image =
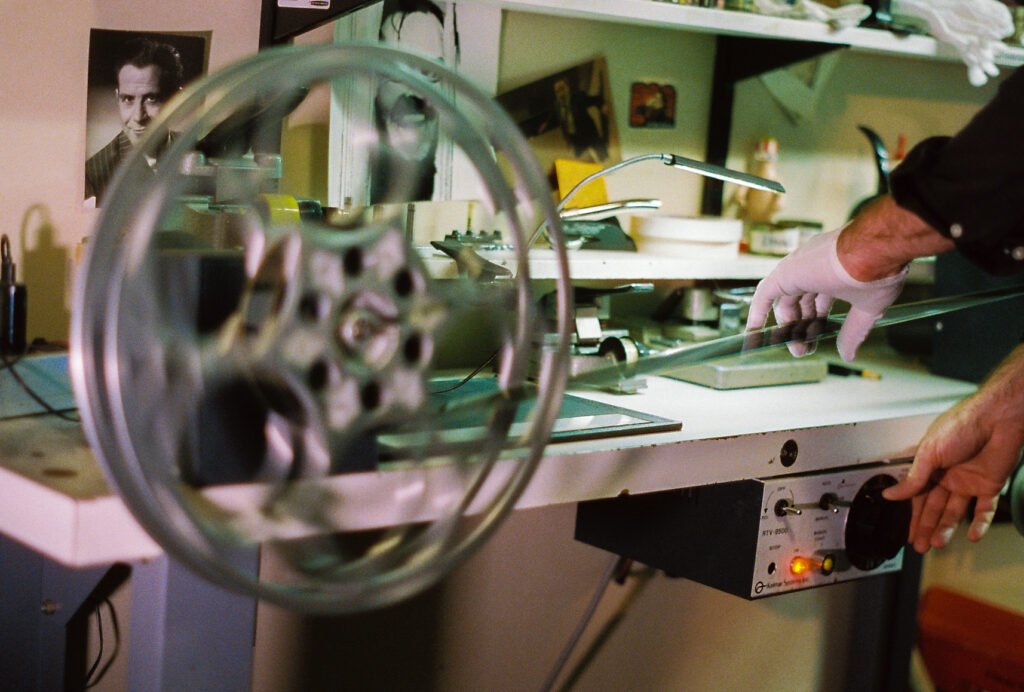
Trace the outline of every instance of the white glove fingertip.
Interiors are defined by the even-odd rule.
[[[836,348],[839,352],[840,357],[847,362],[851,362],[857,358],[857,350],[867,337],[868,330],[852,325],[848,317],[839,332],[839,336],[836,339]]]
[[[848,363],[855,359],[858,348],[864,341],[877,319],[853,308],[848,315],[841,328],[836,342],[839,353],[842,359]]]
[[[766,321],[768,312],[771,306],[771,301],[763,302],[758,302],[756,297],[749,308],[748,319],[746,325],[746,330],[754,330],[762,328]]]
[[[842,360],[846,362],[851,362],[855,360],[858,348],[863,343],[864,337],[857,337],[841,331],[837,339],[837,349]]]
[[[983,86],[988,81],[988,77],[982,69],[976,65],[972,65],[968,67],[968,78],[969,82],[972,86],[979,87]]]
[[[808,355],[808,347],[806,343],[797,341],[787,343],[787,347],[792,357],[801,358]]]
[[[747,330],[758,329],[764,327],[768,314],[771,310],[775,299],[779,293],[777,289],[774,285],[769,283],[769,279],[764,279],[758,283],[751,301],[751,304],[748,311]]]

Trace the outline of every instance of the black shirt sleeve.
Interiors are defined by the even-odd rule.
[[[891,193],[898,204],[920,216],[938,231],[951,238],[964,256],[991,273],[1007,273],[1024,268],[1024,68],[1019,68],[1001,84],[996,96],[954,137],[932,137],[916,145],[901,164],[892,171],[890,178]]]

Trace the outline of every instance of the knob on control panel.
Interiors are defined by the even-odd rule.
[[[892,475],[880,474],[871,478],[860,488],[851,504],[846,524],[845,539],[848,559],[853,566],[863,570],[871,570],[897,555],[904,544],[908,534],[912,511],[910,501],[893,502],[882,498],[882,490],[898,483]]]
[[[841,500],[836,493],[831,492],[827,492],[819,498],[818,507],[821,509],[828,510],[834,513],[838,513],[841,507],[849,507],[851,503],[849,501]]]

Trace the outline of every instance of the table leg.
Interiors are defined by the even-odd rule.
[[[211,690],[248,692],[251,686],[256,610],[256,600],[215,586],[166,556],[133,564],[132,582],[131,627],[129,646],[129,689],[169,691],[192,690]],[[258,554],[254,551],[242,558],[247,569],[258,570]]]
[[[9,538],[0,536],[0,669],[0,679],[5,687],[24,691],[74,689],[83,686],[84,666],[84,628],[75,628],[73,622],[83,623],[83,618],[128,574],[125,565],[73,569],[55,562]]]

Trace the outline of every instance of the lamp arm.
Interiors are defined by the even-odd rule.
[[[782,194],[786,191],[780,183],[720,166],[668,153],[648,153],[629,158],[588,175],[573,187],[557,204],[556,211],[560,213],[571,199],[583,188],[595,180],[633,164],[647,160],[660,160],[666,165],[702,175],[758,189],[768,190]],[[548,221],[544,220],[530,237],[527,248],[531,247],[546,229]]]
[[[616,171],[641,161],[655,159],[661,159],[665,155],[657,153],[649,153],[630,158],[597,171],[585,177],[571,189],[559,202],[556,207],[556,212],[561,212],[569,201],[583,188],[595,180]],[[532,247],[547,227],[547,222],[543,221],[530,237],[527,248]]]

